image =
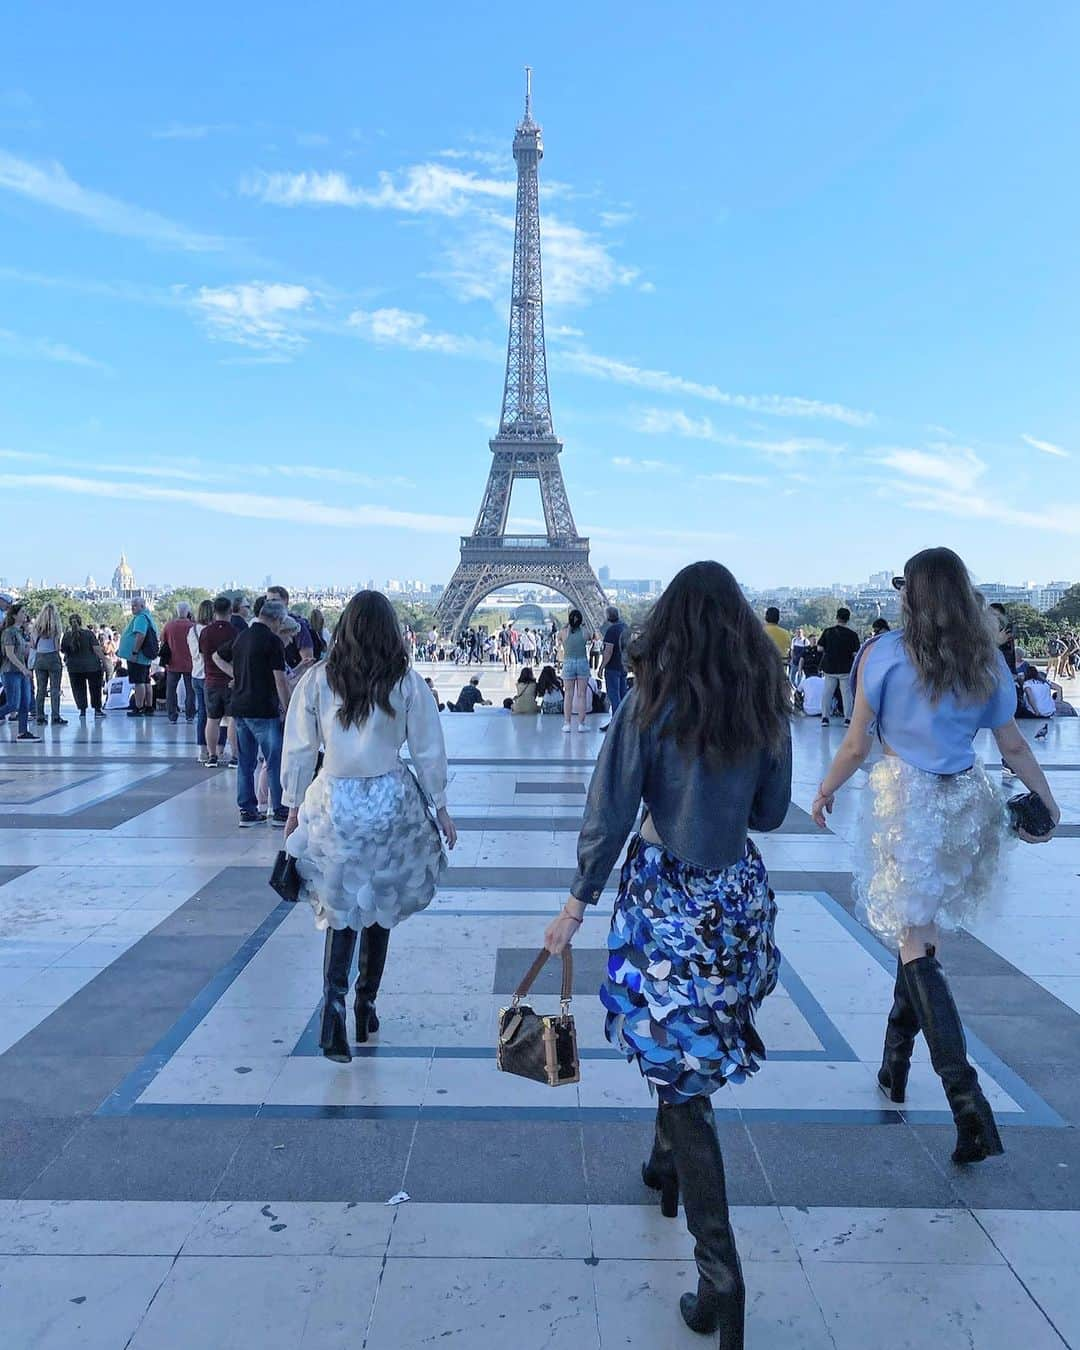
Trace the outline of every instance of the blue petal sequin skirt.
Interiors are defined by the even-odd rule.
[[[607,1041],[636,1061],[642,1074],[664,1101],[676,1102],[712,1093],[727,1082],[740,1083],[757,1070],[766,1050],[752,1023],[755,1011],[776,985],[781,956],[774,940],[776,905],[763,860],[749,839],[742,860],[718,872],[691,865],[635,835],[623,866],[608,943],[607,977],[599,995],[606,1009]]]

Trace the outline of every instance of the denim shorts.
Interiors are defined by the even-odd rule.
[[[589,662],[587,658],[569,658],[564,661],[562,669],[562,675],[564,679],[588,679],[591,673]]]

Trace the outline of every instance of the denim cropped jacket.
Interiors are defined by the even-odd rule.
[[[583,903],[596,903],[632,827],[642,802],[651,816],[655,831],[669,852],[688,864],[715,871],[734,864],[743,857],[748,830],[770,831],[782,825],[790,802],[791,772],[790,733],[780,752],[763,751],[720,769],[711,768],[703,759],[681,752],[673,737],[661,734],[669,713],[643,731],[636,716],[637,696],[633,691],[614,717],[594,770],[578,845],[578,868],[570,892]]]

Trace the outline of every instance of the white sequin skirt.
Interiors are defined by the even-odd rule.
[[[938,775],[916,768],[897,757],[887,755],[871,769],[855,854],[855,874],[859,914],[874,931],[896,947],[908,929],[934,923],[947,930],[963,926],[993,895],[1000,872],[1002,850],[1010,837],[1004,796],[989,778],[979,759],[969,771],[953,775]]]
[[[288,852],[296,858],[305,896],[312,904],[317,929],[363,928],[375,924],[391,929],[404,918],[425,908],[432,900],[448,862],[432,812],[411,772],[401,764],[389,774],[367,778],[334,778],[320,773],[309,787],[299,811],[299,825],[285,844]]]

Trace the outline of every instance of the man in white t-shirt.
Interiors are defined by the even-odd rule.
[[[1055,700],[1055,693],[1060,694],[1060,687],[1050,682],[1042,672],[1029,663],[1022,663],[1018,672],[1023,677],[1021,690],[1024,707],[1030,716],[1037,718],[1048,719],[1056,716],[1057,708]]]
[[[805,715],[821,717],[822,713],[822,704],[825,681],[821,674],[813,674],[805,678],[800,688],[803,699],[803,710]]]

